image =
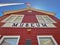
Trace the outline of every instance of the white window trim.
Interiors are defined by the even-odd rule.
[[[41,16],[45,22],[47,22],[44,17],[45,16],[49,18],[52,22],[49,23],[57,23],[57,22],[47,15],[42,15],[36,15],[36,17],[39,23],[41,23],[41,20],[40,22],[39,17]],[[44,23],[44,22],[43,21],[43,23]]]
[[[18,45],[20,38],[20,36],[3,36],[0,40],[0,45],[4,39],[5,38],[18,38],[16,45]]]
[[[47,17],[55,23],[57,23],[57,22],[48,16]]]
[[[32,12],[32,10],[28,10],[28,12]]]
[[[19,15],[13,14],[9,16],[0,22],[6,22],[6,20],[10,18],[12,16],[17,16],[11,21],[9,22],[14,22],[14,21],[18,16],[24,16],[20,18],[22,19],[21,20],[20,23],[21,23],[24,17],[25,16],[23,15]],[[7,22],[8,22],[8,21],[7,20]]]
[[[53,41],[55,45],[58,45],[56,41],[52,35],[39,35],[37,36],[38,44],[39,45],[41,45],[40,42],[39,38],[42,37],[51,37],[51,38]]]
[[[5,21],[11,17],[12,16],[9,16],[3,20],[1,21],[3,22],[7,22]]]

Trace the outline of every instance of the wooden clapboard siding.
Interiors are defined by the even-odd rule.
[[[27,39],[31,39],[32,43],[32,45],[38,45],[37,39],[37,35],[52,35],[55,39],[57,41],[58,45],[60,45],[60,34],[59,36],[60,32],[60,20],[58,19],[54,16],[50,14],[45,13],[36,11],[35,10],[31,10],[33,11],[29,13],[30,12],[26,12],[29,10],[23,10],[25,11],[20,11],[12,13],[7,13],[9,14],[5,13],[5,15],[4,15],[0,18],[0,35],[4,36],[5,35],[20,35],[21,37],[19,44],[20,45],[25,45],[26,43],[25,44],[26,40]],[[22,22],[24,23],[24,22],[28,23],[28,22],[32,23],[36,22],[34,23],[38,23],[38,22],[35,16],[38,15],[47,15],[57,22],[58,23],[54,23],[55,26],[56,24],[56,28],[11,28],[13,27],[9,28],[11,27],[6,28],[8,27],[3,28],[5,27],[1,27],[5,22],[1,22],[1,21],[11,15],[12,14],[20,14],[18,15],[23,14],[24,16],[26,17],[24,17]],[[27,29],[31,29],[31,32],[28,32]]]

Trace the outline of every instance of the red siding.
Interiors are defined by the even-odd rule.
[[[5,35],[20,35],[21,37],[19,44],[20,45],[25,45],[26,39],[31,39],[32,41],[32,45],[38,45],[37,39],[37,35],[53,35],[59,45],[60,45],[60,34],[59,36],[60,32],[60,24],[59,26],[60,20],[59,21],[56,17],[49,15],[50,17],[56,21],[58,22],[55,24],[57,27],[58,28],[32,28],[31,32],[29,33],[27,32],[27,28],[6,28],[0,27],[0,34],[0,35],[4,36]],[[30,22],[31,23],[38,22],[35,16],[37,14],[44,15],[44,13],[41,13],[33,11],[32,13],[27,13],[27,11],[22,11],[24,12],[14,13],[17,14],[24,14],[25,16],[22,22]],[[0,18],[0,20],[1,20],[8,17],[9,15],[8,16],[6,15]],[[0,23],[0,25],[1,27],[2,23]],[[47,15],[46,13],[45,15]]]

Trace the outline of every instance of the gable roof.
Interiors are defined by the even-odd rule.
[[[27,10],[33,10],[39,12],[40,12],[51,15],[55,15],[55,13],[47,11],[37,9],[29,7],[26,8],[18,10],[14,10],[3,12],[3,15],[6,15],[7,14],[19,12]]]

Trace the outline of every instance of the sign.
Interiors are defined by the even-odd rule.
[[[14,27],[25,28],[55,28],[56,26],[54,24],[50,23],[6,23],[1,27]]]

